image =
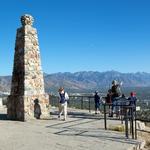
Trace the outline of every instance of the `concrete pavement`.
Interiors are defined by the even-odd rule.
[[[111,149],[118,150],[131,150],[135,147],[138,147],[141,143],[140,141],[136,141],[131,139],[126,139],[124,133],[121,133],[107,130],[106,132],[104,129],[104,125],[103,120],[99,116],[93,117],[80,113],[76,113],[76,111],[72,109],[72,113],[74,111],[73,115],[69,115],[68,121],[63,121],[58,119],[57,115],[53,114],[49,120],[31,120],[27,122],[10,121],[6,120],[0,120],[0,150],[113,150]],[[107,124],[118,124],[119,122],[111,120]],[[5,111],[0,110],[3,114]]]

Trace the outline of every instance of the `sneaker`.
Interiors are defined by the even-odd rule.
[[[63,120],[64,121],[66,121],[65,117]]]

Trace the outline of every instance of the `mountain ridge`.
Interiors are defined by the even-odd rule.
[[[143,72],[131,73],[123,73],[116,71],[107,71],[103,72],[95,71],[79,71],[81,72],[76,72],[72,73],[68,72],[61,72],[49,74],[48,73],[44,73],[44,77],[45,87],[46,91],[53,91],[57,89],[61,86],[64,86],[66,89],[71,90],[77,91],[92,90],[104,87],[105,88],[109,88],[111,85],[112,80],[115,80],[122,81],[124,87],[150,87],[150,73]],[[10,91],[11,81],[11,76],[0,76],[0,90],[3,91]]]

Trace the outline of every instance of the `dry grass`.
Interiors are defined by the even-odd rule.
[[[109,125],[108,129],[113,131],[124,132],[125,130],[125,129],[124,125]]]

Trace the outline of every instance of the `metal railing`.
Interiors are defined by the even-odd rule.
[[[114,107],[120,107],[119,119],[121,120],[121,124],[123,124],[124,122],[125,126],[125,137],[128,138],[129,138],[129,134],[131,134],[132,138],[133,139],[137,139],[137,133],[136,118],[136,104],[135,106],[125,105],[116,105],[118,104],[114,105]],[[105,104],[107,103],[103,104],[104,114],[104,126],[106,131],[107,129],[107,118],[108,120],[107,113],[108,115],[106,107],[112,107],[113,104]],[[119,112],[115,112],[113,113],[117,113]]]
[[[109,117],[108,116],[110,112],[110,108],[111,110],[112,106],[118,108],[119,108],[119,114],[120,118],[119,119],[121,122],[121,124],[124,124],[125,128],[125,137],[128,138],[129,138],[130,133],[133,139],[137,139],[137,135],[136,118],[136,105],[134,106],[130,106],[129,103],[130,103],[129,100],[125,99],[123,100],[126,100],[121,102],[123,103],[116,103],[115,105],[113,104],[108,104],[103,101],[104,103],[101,104],[101,112],[103,113],[104,117],[104,127],[106,131],[107,129],[107,120],[111,118]],[[80,109],[84,109],[89,110],[90,113],[92,111],[90,110],[95,110],[95,107],[94,96],[80,96],[70,95],[69,98],[69,107]],[[59,102],[59,97],[55,96],[50,96],[50,104],[54,106],[58,106]],[[118,113],[117,111],[113,113],[115,114]],[[116,119],[114,118],[113,118],[114,120]],[[104,97],[103,98],[104,100]]]
[[[136,126],[137,114],[136,109],[136,105],[134,106],[130,106],[128,102],[128,104],[121,103],[121,104],[116,103],[115,106],[115,107],[119,107],[120,111],[119,112],[120,118],[121,123],[125,125],[125,134],[126,138],[129,138],[129,135],[131,135],[133,139],[137,139],[137,131],[138,131]],[[94,97],[93,95],[69,95],[69,102],[68,106],[72,108],[83,109],[89,110],[90,113],[93,110],[95,110],[95,106]],[[112,104],[102,103],[101,106],[101,112],[103,113],[104,117],[104,127],[106,131],[107,129],[107,120],[111,118],[107,116],[111,113],[109,111],[112,106]],[[59,98],[58,96],[50,95],[50,97],[49,101],[51,106],[55,106],[58,107],[59,103]],[[3,97],[3,105],[6,105],[7,103],[7,97]],[[104,100],[104,97],[103,98]],[[127,103],[127,100],[126,101]]]
[[[78,96],[74,95],[69,95],[68,107],[79,109],[84,109],[89,110],[90,113],[92,111],[90,110],[95,110],[94,96],[82,96],[76,95]],[[57,96],[50,95],[50,105],[58,107],[59,103],[59,97]]]

